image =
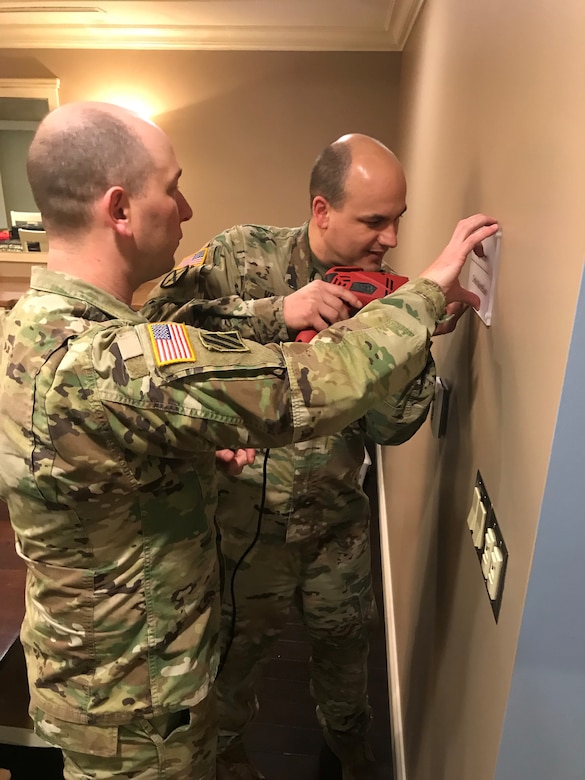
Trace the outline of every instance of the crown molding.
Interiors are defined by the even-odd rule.
[[[425,0],[394,0],[391,4],[387,25],[397,43],[399,50],[403,50]]]
[[[50,24],[10,23],[4,25],[2,47],[6,49],[52,48],[104,49],[219,50],[290,51],[401,51],[425,0],[390,0],[384,28],[370,29],[335,26],[295,26],[209,25],[141,25],[138,15],[135,26],[99,24]]]

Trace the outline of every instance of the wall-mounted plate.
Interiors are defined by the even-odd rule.
[[[480,310],[475,310],[477,314],[487,326],[491,324],[498,270],[502,230],[498,230],[495,234],[482,242],[483,252],[483,257],[473,251],[468,256],[469,269],[468,288],[480,297]]]

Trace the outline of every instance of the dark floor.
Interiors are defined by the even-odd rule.
[[[298,616],[293,612],[265,672],[259,691],[261,709],[257,720],[247,735],[248,748],[258,766],[270,780],[341,780],[340,768],[336,759],[325,746],[315,717],[314,704],[309,694],[307,663],[309,651]],[[371,466],[365,486],[372,502],[373,530],[372,548],[373,554],[372,568],[381,621],[372,634],[369,670],[369,695],[374,714],[370,742],[380,765],[380,779],[393,780],[390,732],[385,638],[384,631],[380,557],[379,552],[377,500],[375,469]],[[62,780],[60,753],[51,749],[21,748],[0,745],[0,766],[12,770],[12,780]]]
[[[260,713],[248,736],[247,742],[249,751],[258,767],[264,772],[268,780],[341,780],[341,774],[338,762],[325,745],[315,715],[314,703],[309,693],[307,661],[309,650],[298,614],[293,611],[264,675],[259,691]],[[370,736],[370,742],[380,766],[380,779],[393,780],[390,730],[385,637],[383,617],[382,583],[378,531],[377,491],[375,476],[375,467],[371,467],[365,484],[372,506],[372,570],[380,617],[380,622],[371,637],[369,672],[369,696],[374,715]]]

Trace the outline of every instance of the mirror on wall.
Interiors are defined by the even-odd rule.
[[[11,228],[11,212],[36,212],[37,208],[26,177],[26,160],[28,149],[39,123],[47,113],[58,105],[58,79],[0,79],[0,228]]]

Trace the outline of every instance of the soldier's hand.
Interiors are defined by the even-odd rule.
[[[477,214],[460,221],[456,227],[450,241],[434,263],[419,275],[437,283],[443,289],[448,304],[457,301],[469,304],[478,309],[479,303],[479,297],[459,284],[458,277],[469,253],[485,239],[497,232],[498,226],[495,220],[482,214]],[[479,254],[483,249],[479,248]]]
[[[432,335],[435,336],[444,335],[454,331],[459,320],[462,315],[468,308],[468,304],[457,302],[447,303],[445,316],[439,321]]]
[[[350,316],[350,308],[359,309],[363,306],[357,296],[344,288],[321,280],[315,280],[290,295],[284,298],[283,309],[284,320],[289,330],[298,331],[309,329],[320,331],[326,328],[331,324],[346,319]]]
[[[255,449],[249,448],[241,448],[236,450],[228,449],[216,450],[216,462],[219,468],[229,475],[236,476],[240,474],[246,465],[250,465],[254,463],[256,453]]]

